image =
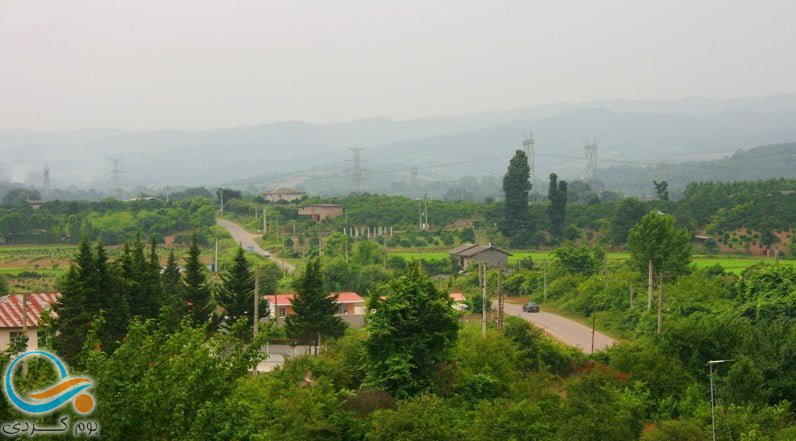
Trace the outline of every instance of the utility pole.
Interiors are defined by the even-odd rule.
[[[425,220],[423,226],[424,230],[428,228],[428,215],[427,198],[427,194],[424,194],[423,200],[424,214]]]
[[[49,199],[51,191],[50,173],[49,169],[48,164],[45,163],[44,167],[43,176],[43,184],[42,182],[43,193],[42,195],[44,199]]]
[[[28,344],[27,337],[28,339],[27,330],[28,332],[27,320],[28,316],[27,299],[27,294],[22,293],[23,311],[23,340],[25,341],[25,345],[24,352],[27,352]],[[26,376],[28,372],[28,368],[27,357],[23,361],[23,376]]]
[[[482,278],[482,336],[485,337],[487,329],[487,270],[486,263],[480,263],[481,269],[483,274]]]
[[[662,334],[663,320],[663,315],[664,293],[664,288],[663,275],[662,272],[659,276],[659,288],[658,305],[657,328],[657,332],[659,335]]]
[[[223,195],[224,197],[223,191],[224,190],[220,188],[219,190],[220,198],[220,213],[223,218],[224,212],[224,200]]]
[[[253,339],[256,339],[259,331],[259,270],[255,265],[254,270],[254,276],[253,315]],[[257,367],[256,365],[253,371],[253,376],[256,376],[257,372]]]
[[[727,360],[716,360],[708,361],[707,365],[709,366],[710,388],[711,409],[712,423],[712,437],[713,441],[716,441],[716,435],[715,412],[715,403],[714,392],[715,388],[714,383],[714,372],[713,367],[718,364],[735,361],[732,359]]]
[[[267,234],[267,216],[265,210],[265,208],[263,208],[263,228],[262,226],[263,232],[263,238],[266,238]]]
[[[545,261],[543,273],[543,301],[546,302],[547,295],[548,289],[548,265],[547,261]]]
[[[629,286],[630,302],[630,308],[632,309],[634,306],[634,287],[632,283],[632,281]]]
[[[654,268],[652,258],[648,262],[648,295],[647,310],[651,310],[652,306],[653,292],[653,272]]]
[[[502,279],[503,271],[500,267],[497,274],[497,283],[498,305],[498,329],[501,333],[503,331],[504,319],[504,297],[502,289]]]
[[[214,272],[218,273],[218,256],[219,244],[218,237],[216,237],[215,240],[215,245],[214,264]]]

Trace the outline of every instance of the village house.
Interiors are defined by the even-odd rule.
[[[4,351],[9,348],[10,344],[26,335],[28,339],[26,351],[36,350],[38,346],[38,333],[40,325],[40,317],[43,310],[50,309],[60,296],[59,292],[47,292],[45,293],[13,294],[0,297],[0,351]],[[26,310],[27,321],[23,324],[23,310]],[[23,334],[23,328],[27,324],[27,332]],[[23,303],[23,295],[25,299],[26,307]]]
[[[312,205],[303,206],[298,208],[298,214],[304,216],[311,216],[314,221],[322,221],[328,218],[334,218],[342,215],[344,211],[342,205],[332,204],[310,204]]]
[[[462,292],[450,292],[449,296],[453,302],[453,308],[457,310],[462,311],[466,310],[467,308],[466,300]]]
[[[490,243],[486,246],[468,243],[460,246],[448,252],[456,261],[462,269],[467,269],[471,263],[486,263],[487,267],[498,268],[505,268],[507,265],[507,259],[511,254],[496,247]]]
[[[339,307],[336,317],[339,317],[350,326],[354,328],[362,328],[365,324],[365,300],[355,292],[339,292],[336,302]],[[269,305],[271,311],[272,317],[276,317],[278,326],[284,325],[284,321],[286,316],[294,314],[292,303],[295,293],[286,294],[268,295],[265,298]]]
[[[300,199],[308,193],[300,190],[289,188],[282,187],[276,189],[270,190],[263,193],[262,192],[262,196],[268,201],[273,203],[281,201],[289,202]]]

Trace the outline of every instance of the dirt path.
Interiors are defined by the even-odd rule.
[[[255,239],[261,237],[261,234],[255,233],[250,233],[240,225],[225,219],[217,219],[216,221],[218,225],[226,229],[230,234],[235,242],[239,244],[245,249],[256,253],[260,255],[265,255],[265,250],[261,248]],[[270,259],[275,261],[281,268],[290,273],[292,273],[295,269],[295,265],[277,257],[271,256]]]

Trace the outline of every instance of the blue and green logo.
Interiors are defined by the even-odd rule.
[[[20,355],[11,362],[6,372],[4,385],[6,395],[15,407],[24,412],[34,414],[42,414],[50,412],[71,401],[78,412],[86,414],[92,411],[94,407],[94,399],[85,390],[93,385],[93,380],[83,377],[69,377],[64,364],[59,358],[52,354],[42,351],[30,351]],[[34,400],[22,399],[13,388],[12,378],[15,366],[19,361],[28,356],[43,356],[54,364],[60,376],[59,382],[45,390],[27,395]]]

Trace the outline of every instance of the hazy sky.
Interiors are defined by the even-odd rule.
[[[732,97],[796,92],[796,0],[661,0],[440,1],[428,0],[357,1],[55,0],[0,0],[0,128],[44,129],[110,127],[129,129],[210,128],[289,120],[324,122],[383,115],[400,119],[442,114],[455,114],[520,107],[556,102],[616,98]]]

